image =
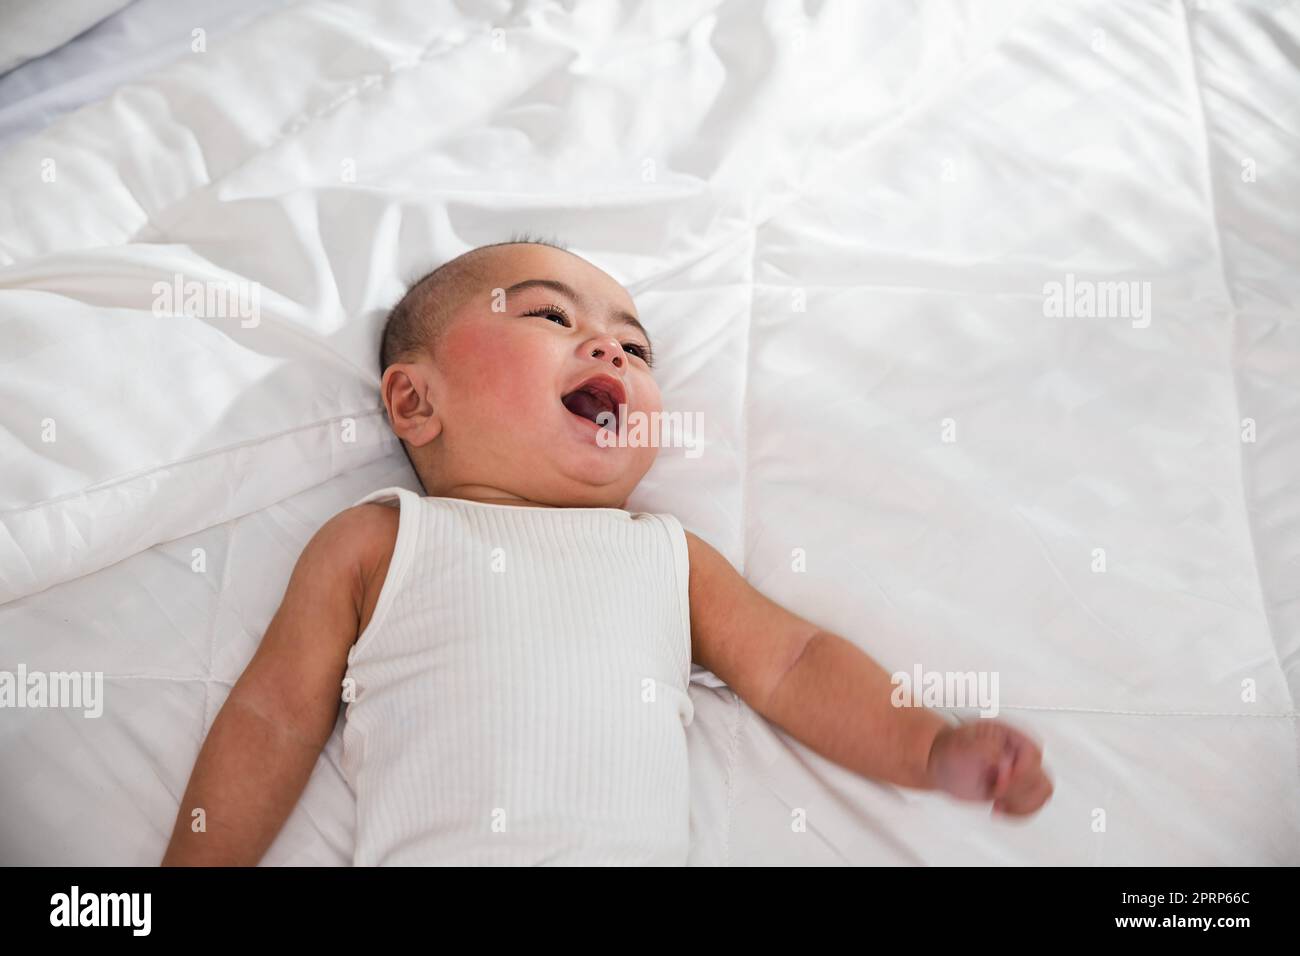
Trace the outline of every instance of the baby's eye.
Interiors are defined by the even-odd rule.
[[[634,342],[632,343],[623,343],[622,346],[624,350],[642,359],[648,365],[653,365],[653,359],[651,350],[646,346]]]
[[[546,306],[524,313],[525,315],[532,316],[546,317],[549,319],[558,319],[560,324],[566,327],[570,326],[567,315],[562,310],[555,306]]]

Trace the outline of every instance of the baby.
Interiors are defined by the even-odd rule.
[[[604,442],[601,428],[662,409],[650,340],[624,287],[588,261],[549,243],[527,240],[480,247],[451,261],[414,284],[390,315],[381,345],[382,401],[426,494],[395,488],[377,492],[327,521],[306,545],[264,639],[210,728],[184,795],[163,865],[255,865],[299,799],[344,702],[343,769],[357,797],[355,864],[684,864],[690,837],[687,728],[694,714],[688,687],[692,661],[712,671],[759,714],[828,759],[871,779],[992,804],[992,811],[1021,816],[1038,810],[1053,792],[1037,745],[996,719],[956,723],[925,708],[894,706],[891,676],[852,643],[782,608],[751,587],[716,550],[666,514],[628,513],[624,505],[657,456],[657,443]]]

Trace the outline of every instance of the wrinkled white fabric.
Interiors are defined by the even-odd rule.
[[[360,0],[289,7],[70,116],[0,155],[0,665],[104,671],[106,710],[98,722],[30,711],[0,714],[0,859],[16,862],[150,862],[159,857],[205,729],[261,637],[303,543],[327,517],[366,492],[413,478],[379,411],[375,357],[380,318],[412,277],[464,250],[524,230],[559,236],[631,289],[655,343],[666,407],[704,414],[703,455],[666,449],[628,507],[672,514],[725,553],[763,593],[869,650],[889,670],[997,671],[1002,715],[1042,739],[1057,787],[1051,804],[1027,826],[988,820],[981,809],[864,782],[769,727],[724,688],[692,684],[692,862],[1300,863],[1296,696],[1300,689],[1300,389],[1300,119],[1300,9],[1277,3],[1082,2],[774,3],[528,3],[483,13],[407,0]],[[335,739],[267,862],[347,862],[353,836]],[[260,320],[155,315],[155,286],[176,278],[259,289]],[[1136,282],[1127,315],[1053,314],[1046,289]]]
[[[127,5],[131,0],[62,0],[55,9],[42,0],[5,0],[0,15],[0,74],[8,71],[34,58],[42,56]]]

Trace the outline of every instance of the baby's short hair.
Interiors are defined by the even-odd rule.
[[[511,244],[540,244],[567,251],[567,247],[557,239],[524,233],[515,233],[509,240],[477,247],[426,273],[411,284],[404,295],[389,312],[384,324],[379,351],[380,377],[391,365],[423,350],[432,350],[447,321],[471,290],[480,273],[474,268],[482,250]]]

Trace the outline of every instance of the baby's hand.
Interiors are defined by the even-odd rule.
[[[993,801],[993,811],[1022,816],[1037,811],[1053,793],[1053,785],[1041,768],[1041,750],[1031,739],[1008,725],[995,720],[981,718],[939,732],[929,754],[928,769],[933,786],[960,799],[976,801]]]

